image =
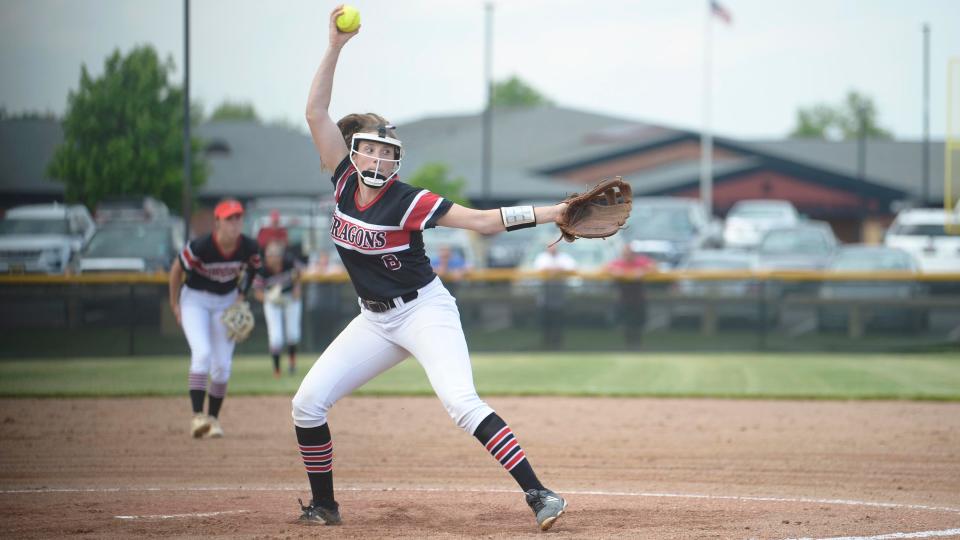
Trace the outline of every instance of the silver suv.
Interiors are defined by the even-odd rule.
[[[63,273],[73,255],[80,251],[95,232],[95,225],[88,210],[82,205],[51,204],[29,205],[11,208],[0,223],[0,272],[11,273],[35,272],[42,273]]]
[[[656,260],[660,268],[673,268],[683,260],[691,251],[719,246],[722,240],[722,226],[716,218],[707,215],[701,203],[694,199],[675,197],[642,197],[633,199],[633,208],[625,229],[620,233],[630,244],[630,248],[635,252]]]
[[[744,200],[736,202],[727,215],[723,232],[724,247],[731,248],[752,249],[757,248],[763,239],[766,232],[775,228],[792,227],[797,225],[801,220],[798,212],[791,202],[783,200]]]
[[[183,247],[184,228],[182,218],[174,218],[144,222],[132,221],[110,221],[100,226],[96,233],[82,251],[75,257],[71,264],[73,271],[81,273],[98,272],[161,272],[169,270],[170,263]]]

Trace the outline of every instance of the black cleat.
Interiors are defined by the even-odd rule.
[[[535,514],[539,527],[542,531],[546,531],[551,527],[558,517],[562,515],[567,505],[565,500],[552,491],[547,489],[541,490],[532,489],[525,492],[526,501]]]
[[[301,499],[297,499],[301,507],[302,514],[299,518],[299,521],[309,524],[341,525],[341,518],[339,512],[339,506],[336,502],[332,502],[333,508],[323,507],[311,500],[310,505],[304,506]]]

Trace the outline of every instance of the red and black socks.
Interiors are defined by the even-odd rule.
[[[309,428],[295,427],[299,448],[311,487],[312,495],[314,503],[327,508],[336,508],[333,489],[332,470],[333,456],[331,434],[327,423],[317,427]]]
[[[212,382],[211,383],[209,394],[208,414],[213,417],[217,418],[225,396],[227,386],[227,382],[220,383]]]
[[[289,373],[291,374],[295,373],[296,369],[296,345],[288,345],[289,367]]]
[[[475,431],[474,435],[492,456],[510,473],[524,492],[533,489],[541,490],[545,488],[540,482],[528,461],[521,446],[512,431],[502,418],[495,413],[491,414],[483,420]]]
[[[203,407],[204,399],[206,395],[207,377],[207,373],[198,373],[190,372],[188,375],[188,383],[189,393],[194,414],[199,414],[203,412]]]

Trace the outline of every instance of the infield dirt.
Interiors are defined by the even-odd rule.
[[[188,434],[190,415],[187,397],[144,399],[0,399],[0,531],[12,538],[228,537],[245,538],[533,538],[545,534],[559,538],[820,538],[960,529],[960,403],[908,402],[833,402],[572,398],[486,398],[513,428],[543,482],[569,499],[569,509],[549,533],[540,533],[514,482],[472,437],[458,430],[435,398],[347,398],[333,408],[330,420],[335,452],[334,472],[344,523],[340,528],[298,525],[297,497],[310,498],[292,427],[288,397],[227,397],[221,416],[226,438],[193,440]]]

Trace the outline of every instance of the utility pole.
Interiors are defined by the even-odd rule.
[[[867,136],[866,115],[866,107],[861,103],[857,108],[857,115],[859,132],[858,143],[858,178],[861,180],[865,180],[866,159],[866,140]]]
[[[700,142],[701,150],[700,183],[700,197],[706,216],[711,217],[713,213],[713,173],[712,169],[713,151],[713,140],[711,128],[711,105],[712,83],[711,79],[712,65],[712,12],[708,5],[704,38],[703,87],[703,123]]]
[[[930,140],[929,129],[929,36],[930,32],[929,23],[923,24],[923,78],[923,117],[922,174],[923,184],[921,205],[925,206],[929,203],[930,195],[930,182],[929,149]]]
[[[485,83],[486,99],[482,121],[482,195],[484,202],[484,207],[489,207],[492,195],[491,190],[492,135],[492,94],[493,90],[492,73],[492,33],[494,5],[489,0],[485,5],[485,57],[484,61],[485,67]]]
[[[190,54],[189,44],[190,28],[189,22],[190,0],[184,0],[184,76],[183,99],[183,128],[184,140],[183,144],[184,164],[183,197],[182,206],[184,225],[184,243],[188,243],[190,236],[192,210],[191,161],[192,163],[190,124],[190,93],[189,89],[190,73],[190,66],[189,62]]]

